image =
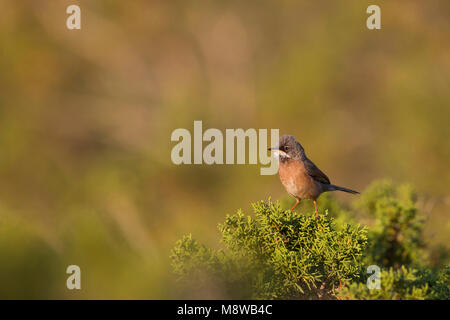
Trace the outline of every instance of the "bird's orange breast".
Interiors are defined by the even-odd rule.
[[[315,199],[319,196],[321,192],[320,187],[314,180],[311,176],[309,176],[302,162],[297,160],[291,160],[280,161],[279,168],[279,173],[280,179],[285,188],[288,193],[297,198],[302,199]]]

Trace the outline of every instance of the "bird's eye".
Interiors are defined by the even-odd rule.
[[[284,147],[285,151],[288,151],[290,149],[288,148],[290,147],[286,146]]]

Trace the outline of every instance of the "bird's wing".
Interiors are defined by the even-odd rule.
[[[308,159],[307,159],[303,161],[304,163],[305,168],[308,174],[315,180],[324,184],[330,184],[330,180],[329,179],[313,162]]]

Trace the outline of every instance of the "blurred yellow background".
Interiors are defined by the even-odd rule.
[[[302,143],[311,159],[337,184],[361,191],[373,180],[383,178],[412,183],[421,194],[420,209],[426,217],[426,236],[430,243],[450,248],[450,120],[450,1],[436,1],[268,1],[137,1],[102,0],[90,1],[21,1],[1,0],[0,5],[0,281],[0,298],[140,298],[161,299],[175,297],[168,255],[176,240],[188,232],[209,245],[218,246],[217,223],[240,207],[250,214],[250,203],[261,199],[285,197],[285,192],[277,176],[260,176],[259,165],[172,165],[170,132],[177,128],[192,129],[194,120],[202,120],[204,128],[280,128],[280,134],[292,134]],[[66,267],[72,263],[82,267],[82,291],[69,291],[66,287]],[[66,6],[77,3],[81,8],[81,30],[66,29]],[[382,30],[366,29],[366,9],[371,3],[380,5]],[[340,201],[349,202],[352,196],[336,194]]]

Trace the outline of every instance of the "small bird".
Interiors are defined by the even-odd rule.
[[[322,192],[333,191],[337,190],[359,195],[359,192],[346,188],[331,184],[329,178],[310,160],[307,157],[304,149],[300,143],[296,141],[294,137],[290,135],[283,135],[279,140],[278,146],[274,148],[270,148],[267,150],[275,151],[275,155],[279,155],[279,167],[278,172],[282,183],[289,194],[296,198],[297,201],[291,209],[292,210],[297,206],[302,199],[312,199],[314,202],[316,217],[318,220],[318,213],[316,200]]]

